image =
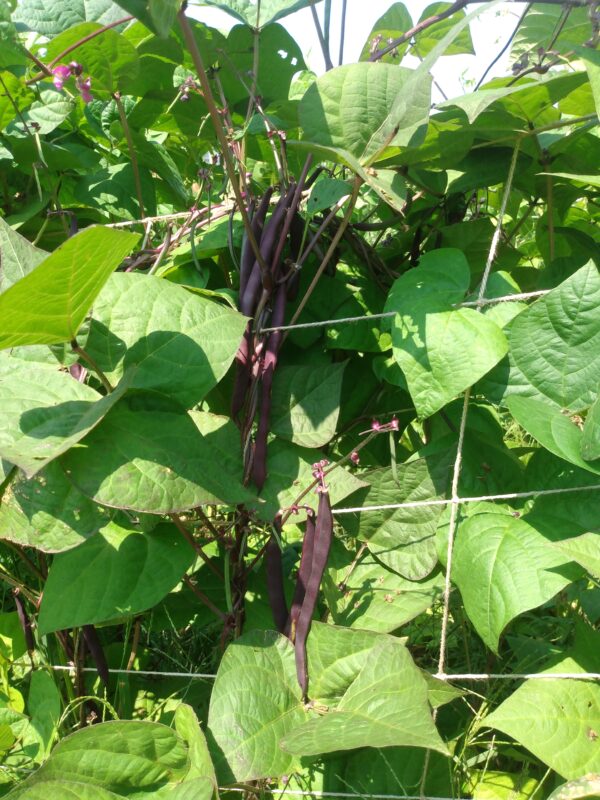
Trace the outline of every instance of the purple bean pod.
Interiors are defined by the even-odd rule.
[[[280,546],[276,536],[272,534],[266,547],[265,556],[266,579],[270,606],[276,627],[279,632],[283,633],[288,623],[288,612],[284,588],[282,558]],[[275,517],[273,524],[279,535],[281,533],[281,513]]]
[[[307,514],[306,529],[303,541],[300,564],[298,571],[295,590],[289,615],[288,625],[286,626],[285,633],[292,642],[294,642],[297,622],[304,599],[310,575],[312,565],[315,534],[315,516],[314,511],[310,510]]]
[[[231,415],[233,419],[236,419],[244,405],[251,376],[252,362],[250,352],[253,335],[252,334],[252,323],[249,321],[247,325],[241,342],[235,357],[236,365],[236,371],[233,390],[231,408]]]
[[[319,502],[315,530],[312,564],[303,602],[296,625],[295,638],[295,653],[297,676],[304,698],[307,699],[308,685],[308,671],[307,666],[306,643],[318,597],[322,577],[327,563],[333,535],[333,519],[330,502],[329,493],[326,489],[322,489],[319,496]]]
[[[94,625],[84,625],[82,629],[85,641],[90,654],[95,663],[98,674],[103,683],[108,687],[109,679],[109,670],[105,655],[96,630]]]
[[[13,591],[13,596],[19,621],[23,632],[28,652],[31,653],[35,650],[35,643],[31,623],[21,596],[19,588],[15,588]]]
[[[274,188],[270,186],[266,191],[261,200],[252,218],[251,228],[257,242],[260,245],[264,224],[268,210],[270,201]],[[240,299],[244,292],[253,266],[255,262],[255,256],[247,236],[243,245],[240,264]]]
[[[261,490],[267,478],[267,440],[269,431],[272,383],[274,371],[277,363],[278,352],[281,345],[282,337],[282,331],[274,331],[269,336],[263,359],[259,371],[262,382],[261,391],[261,403],[259,423],[256,434],[252,475],[254,483]],[[271,320],[273,326],[282,325],[285,319],[286,293],[285,285],[281,285],[278,289],[275,298]]]

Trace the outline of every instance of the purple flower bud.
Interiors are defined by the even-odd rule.
[[[359,464],[360,460],[360,458],[358,452],[354,451],[353,451],[350,456],[350,460],[355,464]]]
[[[75,61],[73,61],[68,64],[72,74],[76,76],[80,76],[82,73],[83,69],[82,65]]]
[[[371,429],[374,431],[379,431],[381,428],[381,424],[378,420],[374,419],[373,418],[371,425]]]

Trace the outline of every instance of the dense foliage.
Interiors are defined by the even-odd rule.
[[[334,67],[329,45],[331,2],[315,3],[327,70],[319,77],[307,70],[300,48],[279,21],[311,0],[205,2],[229,11],[237,22],[227,35],[194,20],[178,0],[0,1],[0,598],[0,794],[15,800],[210,799],[218,786],[258,793],[292,790],[496,799],[600,796],[600,683],[587,673],[600,673],[600,306],[599,208],[600,13],[596,2],[524,4],[511,45],[512,74],[432,106],[431,68],[438,59],[473,51],[469,22],[492,4],[435,3],[417,20],[395,2],[367,36],[360,62]],[[406,55],[418,55],[419,67],[402,66]]]

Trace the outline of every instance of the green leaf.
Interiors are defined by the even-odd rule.
[[[0,538],[22,546],[31,547],[47,552],[59,552],[73,548],[94,534],[105,525],[110,516],[107,510],[90,501],[69,482],[60,466],[54,461],[28,481],[21,473],[13,479],[4,493],[0,507]]]
[[[466,18],[465,11],[459,11],[417,34],[415,38],[416,42],[414,49],[419,56],[423,57],[433,50],[454,27],[458,22]],[[470,31],[468,27],[461,30],[445,49],[444,56],[459,54],[475,54],[473,43]],[[422,12],[419,23],[450,8],[452,4],[444,2],[437,2],[427,6]]]
[[[208,782],[208,793],[207,800],[211,797],[216,787],[216,777],[214,767],[211,760],[206,739],[193,708],[189,705],[182,703],[177,707],[174,717],[175,730],[179,736],[187,745],[190,758],[190,770],[186,776],[186,782],[200,778],[205,778]],[[200,796],[197,800],[205,800]]]
[[[225,469],[215,467],[219,462],[216,451],[202,435],[189,415],[178,406],[151,394],[132,396],[117,404],[107,416],[103,424],[64,457],[62,464],[69,478],[83,493],[104,505],[157,514],[185,511],[207,503],[235,503],[248,501],[254,496],[232,475]]]
[[[359,60],[367,61],[372,53],[381,48],[385,47],[389,39],[397,39],[414,26],[412,19],[405,5],[400,2],[396,2],[376,21],[364,45]],[[399,62],[405,54],[409,45],[408,41],[397,47],[395,52],[386,54],[379,60],[389,63]]]
[[[581,441],[581,455],[587,461],[593,461],[600,458],[600,398],[599,396],[589,410],[583,428],[583,433]]]
[[[48,754],[55,737],[60,721],[62,698],[53,679],[49,673],[40,670],[32,672],[29,688],[29,692],[27,704],[27,709],[31,718],[31,724],[38,734],[43,745],[44,755]]]
[[[319,179],[314,185],[307,201],[307,213],[312,216],[320,211],[329,209],[344,197],[351,194],[351,188],[347,182],[327,177]]]
[[[162,392],[189,408],[198,403],[223,377],[235,356],[247,322],[246,318],[216,302],[195,295],[172,283],[153,276],[120,273],[112,275],[94,304],[91,326],[85,348],[111,382],[117,381],[128,367],[136,365],[131,387]]]
[[[35,362],[28,362],[3,354],[0,358],[0,402],[3,412],[0,422],[0,456],[17,465],[30,477],[86,436],[100,421],[128,388],[127,378],[110,394],[104,397],[90,387],[75,380],[68,374],[59,371],[57,367]]]
[[[2,255],[0,263],[0,292],[4,291],[30,272],[46,257],[47,253],[34,246],[26,239],[11,228],[4,220],[0,217],[0,251]]]
[[[368,543],[369,549],[379,561],[409,580],[420,580],[431,573],[438,561],[435,540],[436,531],[443,505],[426,507],[391,509],[354,515],[344,515],[339,519],[350,535]],[[377,469],[363,477],[369,484],[369,489],[360,493],[356,500],[356,505],[376,506],[444,498],[448,486],[450,462],[446,459],[436,460],[419,459],[398,466],[396,479],[390,469]]]
[[[600,275],[596,266],[592,260],[547,295],[541,298],[515,319],[510,328],[510,343],[512,355],[517,367],[537,390],[559,405],[574,412],[589,406],[596,396],[600,371],[600,319],[597,311],[600,300]]]
[[[43,0],[24,0],[18,4],[14,19],[24,23],[29,29],[46,36],[55,36],[65,30],[79,23],[89,21],[97,22],[104,26],[120,19],[124,16],[122,9],[111,0],[61,0],[61,4],[49,4]]]
[[[385,169],[368,169],[365,174],[366,183],[377,193],[382,200],[396,211],[404,213],[408,193],[405,180],[397,171]]]
[[[189,767],[186,748],[173,730],[167,726],[152,722],[130,721],[111,721],[87,727],[68,736],[58,743],[43,766],[11,794],[11,800],[42,800],[49,797],[77,800],[107,800],[114,797],[132,797],[143,792],[150,794],[182,778]],[[62,786],[74,793],[58,794]],[[98,787],[105,792],[93,793]],[[48,793],[37,792],[42,789]]]
[[[483,725],[499,730],[519,742],[549,767],[567,779],[575,779],[600,770],[600,751],[598,747],[598,733],[600,729],[600,684],[583,680],[542,679],[526,681],[495,710],[482,721]],[[545,671],[576,672],[583,671],[577,662],[570,658],[566,658],[552,669]]]
[[[31,135],[23,128],[25,123],[29,126],[34,122],[36,134],[47,134],[55,130],[69,115],[73,109],[74,104],[72,99],[54,88],[45,87],[40,91],[38,99],[9,126],[7,132],[14,136],[25,137]]]
[[[123,615],[134,615],[152,607],[171,591],[194,560],[194,551],[173,525],[161,524],[148,533],[124,528],[114,523],[110,523],[94,537],[73,550],[56,556],[52,563],[46,583],[39,616],[39,629],[41,636],[62,629],[104,622]]]
[[[246,781],[267,777],[277,777],[290,772],[297,763],[291,755],[278,747],[278,743],[285,734],[301,725],[308,717],[301,700],[301,693],[296,677],[294,650],[289,640],[272,631],[256,631],[241,637],[228,647],[220,664],[211,697],[208,721],[209,735],[214,742],[213,755],[220,782]]]
[[[553,543],[561,554],[578,563],[592,575],[600,580],[600,533],[589,532],[580,536]]]
[[[452,580],[459,588],[468,617],[487,646],[497,653],[500,635],[509,622],[523,612],[541,606],[569,584],[578,575],[565,569],[566,557],[553,548],[547,540],[523,520],[508,513],[492,513],[477,514],[464,520],[459,526],[454,550]]]
[[[547,175],[564,178],[574,182],[573,183],[600,188],[600,175],[590,175],[566,173],[551,172],[538,173],[542,175]]]
[[[426,73],[415,83],[412,70],[395,65],[376,62],[364,62],[335,68],[319,77],[309,88],[300,103],[299,117],[303,132],[303,141],[323,147],[350,153],[356,159],[365,163],[383,148],[405,146],[425,134],[424,124],[429,114],[431,81]],[[395,110],[392,122],[390,110],[393,106]]]
[[[27,648],[22,628],[16,611],[10,612],[0,612],[0,658],[4,661],[13,662],[27,652]]]
[[[310,5],[315,5],[321,0],[262,0],[259,11],[255,0],[229,0],[225,3],[220,0],[202,0],[199,5],[216,7],[229,14],[239,21],[245,23],[251,27],[263,27]]]
[[[279,745],[293,755],[314,755],[362,747],[419,746],[446,753],[447,749],[438,734],[430,714],[426,682],[404,646],[396,640],[385,638],[374,647],[361,670],[343,695],[335,710],[313,718],[284,736]]]
[[[0,338],[0,349],[19,345],[64,343],[73,340],[89,309],[110,274],[116,269],[138,240],[137,235],[113,229],[92,226],[69,239],[43,261],[32,271],[0,295],[0,316],[3,322]]]
[[[107,218],[115,216],[121,219],[137,219],[139,215],[139,203],[134,189],[135,183],[134,171],[131,163],[127,162],[110,166],[97,172],[81,177],[78,181],[74,191],[75,197],[83,205],[98,209]],[[141,166],[139,170],[143,203],[147,214],[156,214],[155,183],[149,170]]]
[[[340,400],[345,363],[319,366],[285,366],[277,369],[274,376],[272,395],[271,420],[271,432],[304,447],[320,447],[328,443],[335,433],[340,407]]]
[[[149,0],[148,5],[149,12],[158,34],[163,37],[167,37],[174,24],[181,5],[181,0]]]
[[[507,398],[506,403],[511,413],[518,423],[545,448],[556,455],[577,466],[596,474],[600,474],[600,462],[585,461],[581,455],[583,431],[574,422],[557,407],[539,399],[516,396]]]
[[[392,336],[394,356],[406,377],[410,393],[420,418],[429,417],[482,377],[506,354],[508,347],[504,333],[494,322],[470,308],[453,309],[453,304],[462,301],[469,287],[470,275],[469,265],[460,250],[448,248],[428,252],[422,257],[418,267],[405,273],[393,283],[385,309],[397,312],[392,328]]]
[[[432,606],[441,596],[443,589],[443,576],[439,572],[422,581],[413,581],[402,577],[384,566],[367,550],[355,561],[356,556],[336,544],[332,550],[323,584],[323,592],[334,623],[354,628],[385,633],[391,633]]]

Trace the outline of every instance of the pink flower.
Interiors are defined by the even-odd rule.
[[[66,65],[58,65],[52,69],[53,79],[54,86],[60,91],[63,87],[64,83],[71,75],[71,67]]]
[[[354,451],[350,454],[350,461],[356,465],[360,463],[360,458],[358,452]]]
[[[92,96],[90,91],[91,87],[91,77],[89,76],[85,79],[77,78],[76,84],[83,102],[87,104],[93,100],[93,96]]]

